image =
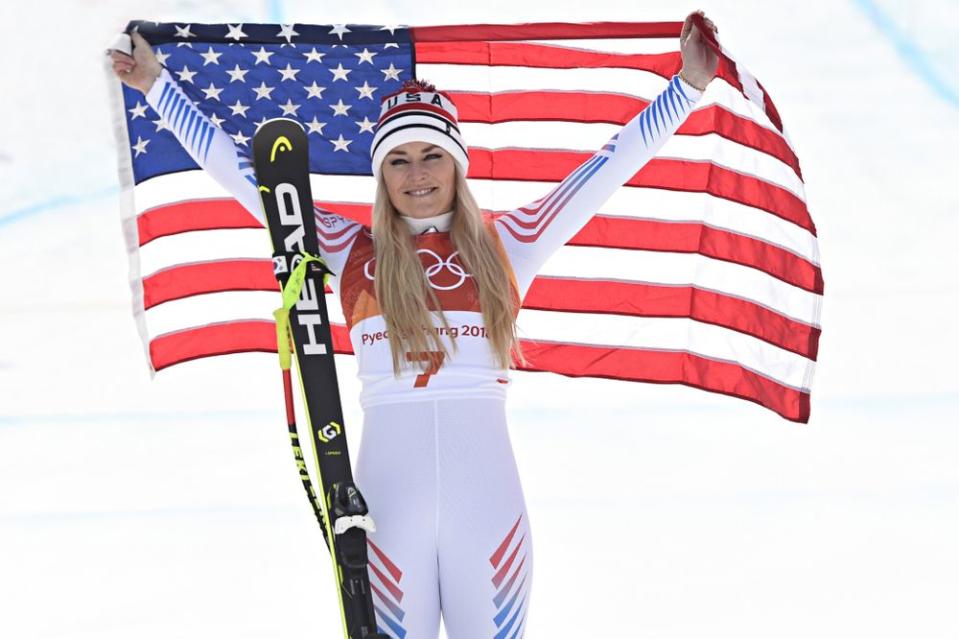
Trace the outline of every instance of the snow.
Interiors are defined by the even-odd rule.
[[[959,109],[940,88],[959,86],[951,2],[766,2],[742,0],[704,8],[720,29],[720,36],[772,93],[802,162],[810,208],[819,228],[826,286],[822,343],[810,425],[791,424],[752,404],[689,389],[517,374],[510,401],[511,433],[527,499],[537,556],[527,637],[653,636],[658,638],[955,637],[959,628],[953,609],[959,576],[959,380],[952,372],[957,353],[957,196],[955,150],[959,145]],[[5,6],[0,28],[5,63],[0,111],[0,386],[0,635],[20,639],[197,637],[336,636],[339,625],[329,559],[293,468],[283,420],[280,382],[272,355],[251,354],[181,365],[149,379],[130,309],[126,254],[120,231],[114,149],[100,54],[113,33],[130,18],[206,22],[269,21],[436,24],[471,22],[679,20],[694,3],[651,2],[622,4],[599,0],[573,8],[492,0],[466,9],[454,3],[371,2],[345,7],[301,1],[158,0],[145,7],[119,0]],[[356,454],[362,415],[348,398],[346,420]],[[356,397],[354,361],[342,357],[343,396]]]

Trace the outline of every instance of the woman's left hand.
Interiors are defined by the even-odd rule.
[[[683,65],[680,76],[688,83],[700,90],[704,90],[715,75],[718,65],[719,56],[710,46],[705,36],[693,22],[693,16],[697,14],[701,15],[706,26],[712,30],[713,34],[718,33],[718,30],[710,19],[708,19],[702,11],[697,11],[687,16],[681,32],[680,43]]]

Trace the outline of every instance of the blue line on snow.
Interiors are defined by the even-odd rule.
[[[227,419],[236,420],[273,418],[273,411],[263,410],[227,410],[215,411],[181,411],[159,412],[135,411],[126,412],[57,414],[46,414],[0,415],[0,427],[29,423],[64,423],[101,422],[154,421],[171,421],[186,420],[199,421],[206,420],[210,421]]]
[[[274,23],[283,23],[283,4],[282,0],[267,0],[268,21]]]
[[[110,188],[79,196],[72,196],[62,195],[46,201],[30,205],[7,214],[0,217],[0,227],[17,222],[60,207],[82,204],[118,194],[118,187],[108,187]]]
[[[947,81],[940,77],[935,68],[921,48],[886,15],[882,11],[874,0],[852,0],[856,5],[865,13],[884,36],[889,39],[897,51],[927,85],[948,102],[954,106],[959,106],[959,94]]]

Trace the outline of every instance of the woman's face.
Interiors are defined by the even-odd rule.
[[[440,147],[430,143],[413,141],[398,146],[387,154],[381,166],[381,170],[392,205],[402,214],[414,218],[425,218],[445,213],[452,208],[455,195],[455,163],[451,155]]]

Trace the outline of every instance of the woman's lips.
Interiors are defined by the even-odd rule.
[[[436,187],[428,187],[423,189],[417,189],[406,191],[406,194],[415,197],[422,197],[431,193],[436,190]]]

